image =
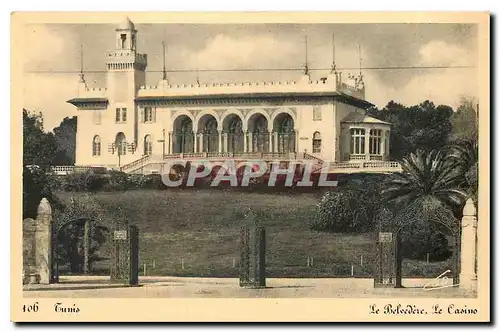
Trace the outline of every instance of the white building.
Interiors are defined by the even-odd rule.
[[[365,109],[372,105],[364,99],[365,89],[362,75],[345,77],[333,67],[329,76],[312,81],[307,69],[297,81],[196,84],[170,85],[165,71],[161,81],[155,86],[146,85],[145,72],[147,65],[147,55],[138,53],[136,48],[138,35],[133,23],[127,19],[116,28],[115,49],[106,55],[107,88],[88,89],[82,72],[78,87],[78,96],[68,101],[78,108],[76,166],[102,166],[120,168],[127,172],[156,172],[163,160],[182,159],[224,159],[233,158],[237,160],[260,159],[308,159],[335,162],[330,171],[357,171],[361,168],[385,171],[393,169],[398,164],[388,163],[390,124],[365,115]]]

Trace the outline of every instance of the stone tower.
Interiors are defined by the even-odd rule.
[[[129,144],[133,143],[137,143],[137,127],[138,123],[137,118],[138,113],[135,104],[135,99],[137,92],[141,86],[145,85],[145,71],[147,64],[147,55],[137,53],[137,31],[133,23],[127,18],[115,28],[115,50],[107,53],[107,71],[108,105],[109,115],[115,119],[111,120],[117,125],[117,137],[119,136]]]

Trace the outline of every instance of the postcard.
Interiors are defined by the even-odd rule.
[[[270,12],[196,13],[192,12],[68,13],[16,12],[12,14],[11,59],[12,77],[11,142],[11,320],[17,322],[490,322],[490,77],[490,15],[485,12],[375,12]]]

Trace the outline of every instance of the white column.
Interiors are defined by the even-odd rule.
[[[218,145],[218,149],[220,153],[223,152],[222,139],[222,130],[219,130],[218,133],[218,137],[219,141]]]
[[[382,160],[385,160],[385,143],[386,131],[382,130],[382,134],[380,140],[380,155],[382,156]]]
[[[254,133],[250,132],[248,134],[248,152],[253,152],[253,134]]]
[[[477,254],[476,249],[477,222],[476,209],[472,200],[470,197],[467,201],[463,211],[463,216],[461,224],[461,248],[460,267],[461,269],[459,277],[459,287],[464,289],[473,290],[477,290],[477,275],[475,269],[475,262]]]
[[[223,137],[224,151],[227,152],[228,152],[228,134],[226,133],[224,133]],[[233,152],[234,154],[234,151]]]
[[[390,133],[389,129],[386,133],[387,136],[385,150],[387,157],[388,161],[389,159],[390,147]]]
[[[369,154],[370,146],[370,131],[369,129],[365,129],[365,160],[367,161],[369,160],[370,152]]]
[[[243,137],[244,143],[244,147],[243,152],[246,152],[244,153],[248,152],[248,145],[247,147],[248,142],[247,138],[248,134],[247,132],[244,132]]]
[[[275,149],[271,152],[279,152],[278,145],[278,134],[277,132],[273,132],[272,137],[274,148]]]
[[[268,137],[268,142],[269,146],[268,151],[271,152],[272,152],[272,133],[270,132],[268,132],[267,139]]]
[[[203,135],[203,133],[200,133],[199,135],[200,139],[198,151],[201,152],[205,151],[203,149],[203,138],[204,140]]]
[[[197,153],[198,151],[198,138],[199,134],[197,133],[195,133],[194,136],[194,153]]]

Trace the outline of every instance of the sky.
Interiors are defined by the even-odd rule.
[[[441,24],[208,24],[136,24],[138,52],[148,54],[146,85],[156,85],[161,78],[162,60],[162,42],[166,42],[166,67],[171,84],[193,84],[198,74],[201,83],[298,80],[305,62],[305,36],[307,36],[308,64],[311,69],[311,78],[315,80],[325,76],[332,63],[334,53],[337,68],[345,74],[359,72],[358,44],[361,51],[361,64],[366,90],[365,99],[379,107],[383,107],[391,100],[407,105],[412,105],[428,100],[456,108],[462,98],[477,97],[478,90],[477,79],[477,27],[473,25]],[[76,96],[81,60],[81,44],[83,51],[83,69],[89,87],[106,87],[105,53],[115,49],[115,23],[105,24],[48,24],[26,25],[23,43],[23,59],[24,109],[43,113],[45,130],[51,130],[58,125],[64,117],[77,115],[77,109],[66,101]],[[204,71],[233,69],[283,69],[270,71]],[[394,67],[411,67],[411,69],[394,69]],[[426,69],[420,67],[452,67]],[[335,53],[333,49],[333,35],[335,42]]]

